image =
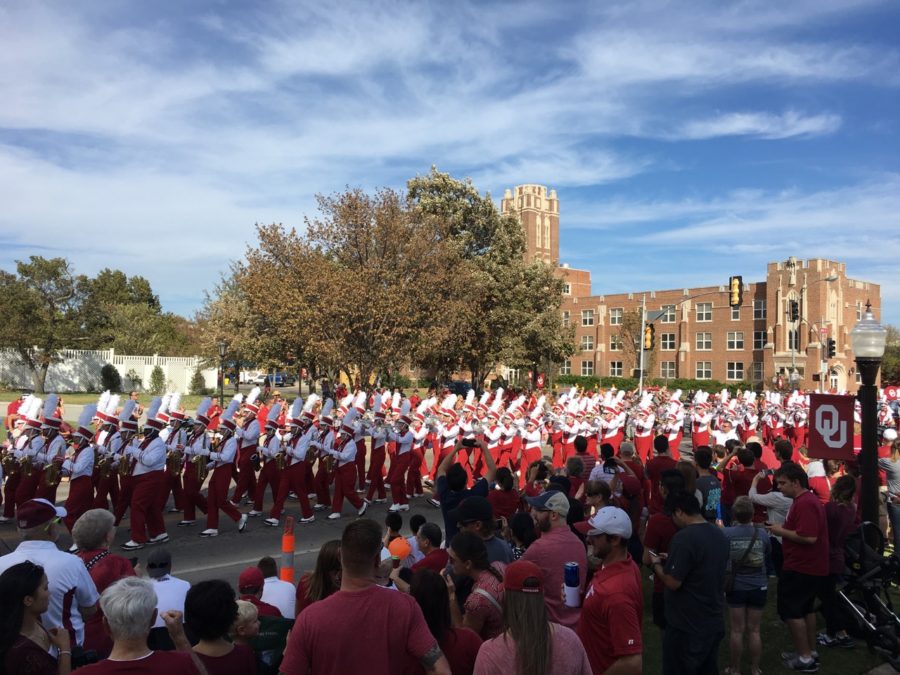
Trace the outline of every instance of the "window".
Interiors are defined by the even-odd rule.
[[[699,351],[712,351],[712,332],[700,332],[696,334],[696,349]]]
[[[675,305],[662,305],[661,310],[665,312],[661,318],[661,323],[675,323]]]
[[[799,329],[790,329],[787,334],[788,340],[788,351],[799,351]]]
[[[696,318],[697,322],[710,322],[712,319],[712,302],[705,302],[703,303],[698,303],[696,307]]]
[[[740,306],[736,306],[731,308],[731,319],[732,321],[736,321],[740,320],[740,310],[741,310]]]
[[[766,311],[766,300],[754,300],[753,307],[753,316],[754,320],[763,320],[767,318]]]
[[[581,339],[581,350],[593,350],[594,346],[594,335],[583,335]]]
[[[763,380],[763,362],[753,362],[751,365],[751,381],[758,382]]]
[[[662,333],[661,336],[661,350],[666,351],[674,351],[676,348],[676,337],[674,333]]]
[[[612,361],[609,365],[609,375],[612,377],[623,377],[623,361]]]
[[[570,295],[571,293],[571,287],[570,283],[566,282],[563,286],[563,294],[566,295]]]
[[[594,365],[592,360],[584,360],[581,364],[581,375],[586,376],[593,375],[594,371]]]
[[[676,377],[676,369],[674,361],[664,361],[660,363],[660,377],[666,379],[672,379]]]
[[[582,326],[594,326],[594,310],[589,309],[587,310],[581,310],[581,322]]]
[[[567,328],[570,326],[570,311],[568,310],[563,310],[562,312],[562,316],[563,326]]]
[[[622,348],[622,341],[621,336],[617,335],[611,335],[610,338],[610,351],[620,351]]]
[[[559,371],[559,375],[571,375],[571,360],[564,360],[561,365]]]
[[[624,310],[623,308],[610,308],[610,325],[621,325],[623,320]]]
[[[856,320],[859,321],[862,319],[862,309],[863,307],[861,302],[857,300],[856,305]]]
[[[744,335],[742,331],[727,332],[727,342],[726,346],[727,350],[744,350]]]
[[[727,362],[726,377],[727,380],[744,380],[744,366],[743,362]]]
[[[765,330],[756,330],[753,334],[753,350],[761,350],[765,348],[767,334]]]
[[[542,227],[539,218],[536,224],[536,247],[541,249],[542,245]]]
[[[707,380],[712,379],[712,370],[710,361],[701,361],[696,364],[695,376],[697,380]]]

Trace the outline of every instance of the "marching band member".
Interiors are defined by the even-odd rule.
[[[385,464],[388,435],[388,429],[386,421],[386,412],[381,393],[374,396],[373,411],[374,422],[367,432],[371,438],[370,464],[367,477],[369,485],[366,495],[366,500],[372,502],[377,492],[378,496],[374,499],[375,503],[386,503],[386,493],[383,469]],[[357,445],[357,458],[359,455],[359,445]],[[365,399],[365,394],[360,392],[361,396]],[[363,451],[366,446],[363,442]]]
[[[459,437],[463,440],[474,441],[475,435],[473,428],[473,417],[475,410],[475,392],[473,388],[467,392],[458,421]],[[458,460],[464,468],[468,476],[468,482],[472,484],[475,461],[474,454],[475,447],[465,446],[458,454]]]
[[[186,439],[184,450],[183,491],[183,519],[178,523],[178,527],[186,527],[194,524],[196,517],[196,510],[199,509],[203,514],[207,514],[208,506],[206,497],[201,494],[202,482],[199,472],[205,477],[206,471],[206,463],[211,444],[207,431],[210,420],[208,416],[212,405],[212,399],[207,397],[202,400],[198,406],[191,436]],[[203,466],[198,466],[201,461]]]
[[[95,462],[95,454],[92,442],[94,432],[89,428],[97,410],[97,404],[90,404],[84,406],[78,421],[78,427],[72,436],[74,444],[74,455],[63,462],[62,472],[69,477],[69,493],[65,503],[65,507],[67,514],[63,521],[70,533],[72,528],[79,517],[92,508],[94,496],[92,479]]]
[[[487,415],[488,425],[483,434],[488,450],[491,454],[495,464],[499,466],[501,447],[501,441],[503,437],[504,428],[500,423],[503,407],[503,398],[504,390],[498,387],[494,395],[494,399],[488,411]]]
[[[395,429],[389,431],[389,439],[397,444],[397,450],[392,460],[388,480],[390,484],[393,502],[389,511],[409,511],[409,506],[406,487],[406,477],[412,457],[411,452],[416,437],[409,428],[412,421],[409,415],[411,406],[408,398],[400,405],[400,415],[395,424]],[[399,393],[394,395],[399,397]]]
[[[282,446],[282,440],[278,432],[278,421],[282,407],[282,403],[275,403],[268,412],[265,427],[265,436],[259,452],[262,465],[257,481],[256,490],[253,497],[254,501],[252,510],[247,514],[252,517],[261,516],[266,487],[270,485],[273,498],[273,502],[277,501],[279,488],[281,481],[279,463],[283,461],[284,456]]]
[[[541,419],[544,413],[545,396],[541,396],[528,417],[522,438],[523,442],[519,471],[519,489],[524,489],[527,478],[528,468],[532,462],[539,460],[542,454],[542,440]]]
[[[36,497],[46,499],[52,503],[56,501],[56,493],[61,477],[61,467],[64,460],[67,445],[65,440],[60,433],[62,419],[57,416],[59,397],[55,394],[49,394],[44,403],[41,433],[45,442],[44,447],[36,456],[37,461],[43,465],[36,492]]]
[[[147,410],[147,418],[140,443],[134,442],[125,449],[125,453],[132,461],[132,489],[130,523],[131,539],[121,546],[125,550],[136,550],[144,547],[147,542],[154,544],[168,541],[158,496],[166,487],[165,465],[166,461],[165,445],[158,433],[165,427],[164,422],[156,417],[163,401],[160,397],[155,397]]]
[[[699,446],[709,446],[710,434],[709,428],[711,417],[707,401],[709,396],[708,392],[697,391],[694,396],[693,403],[694,403],[691,414],[691,438],[693,451],[696,451]]]
[[[450,394],[441,402],[439,410],[441,418],[437,428],[440,445],[440,451],[438,456],[434,460],[431,478],[432,484],[436,479],[436,472],[442,460],[453,451],[459,432],[459,428],[456,422],[456,414],[454,409],[457,399],[456,394]]]
[[[360,497],[354,489],[356,474],[356,445],[352,440],[355,431],[354,423],[359,414],[356,408],[351,408],[344,417],[340,431],[340,445],[338,449],[325,445],[317,446],[323,452],[333,457],[338,461],[334,477],[335,491],[332,503],[332,513],[329,514],[328,519],[337,519],[341,517],[341,509],[345,498],[357,509],[358,517],[364,515],[370,503]]]
[[[160,432],[160,436],[164,441],[166,447],[165,488],[160,494],[158,503],[161,511],[165,509],[169,493],[173,494],[174,504],[170,512],[184,511],[184,500],[182,478],[184,466],[184,450],[187,443],[188,432],[185,426],[186,416],[180,406],[181,394],[176,392],[170,395],[168,402],[164,406],[163,410],[168,416],[168,426]]]
[[[670,454],[677,462],[680,458],[680,444],[683,436],[684,426],[684,407],[680,400],[682,393],[679,388],[671,396],[666,407],[666,414],[663,423],[663,430],[669,441]]]
[[[218,535],[219,509],[238,524],[238,531],[242,533],[246,529],[247,515],[239,512],[232,502],[228,500],[228,488],[231,481],[233,464],[238,452],[238,439],[234,436],[237,428],[234,418],[241,403],[241,394],[236,394],[221,417],[219,428],[222,440],[218,450],[209,451],[207,468],[212,470],[208,491],[207,529],[199,534],[204,537],[213,537]],[[250,430],[243,438],[252,439],[252,424],[247,423],[244,431]],[[258,425],[253,414],[252,421],[256,426],[258,441]]]
[[[14,447],[13,456],[16,466],[15,473],[10,475],[7,486],[6,497],[7,502],[4,508],[4,516],[12,519],[15,509],[22,503],[34,497],[39,479],[38,473],[34,465],[34,457],[43,446],[44,441],[40,434],[40,413],[42,400],[35,396],[31,396],[19,407],[19,413],[24,420],[23,427]]]
[[[119,485],[118,474],[114,469],[117,459],[117,453],[122,442],[118,426],[119,421],[116,412],[120,396],[106,392],[101,395],[97,405],[96,417],[98,429],[94,438],[95,466],[93,477],[95,492],[93,508],[98,508],[115,510],[119,497]]]
[[[334,420],[332,416],[333,406],[333,399],[328,399],[323,404],[319,415],[318,426],[318,435],[311,440],[310,447],[318,452],[319,459],[314,481],[317,503],[313,510],[325,510],[331,502],[330,493],[330,485],[333,475],[330,465],[332,461],[327,457],[335,442]]]
[[[652,456],[653,442],[653,433],[656,417],[654,411],[652,394],[645,392],[642,396],[635,415],[632,419],[632,424],[634,431],[634,441],[635,449],[642,463],[646,464]]]
[[[254,387],[248,395],[244,403],[243,417],[239,426],[235,426],[234,437],[237,442],[237,481],[231,501],[233,506],[238,507],[245,492],[251,499],[256,486],[256,476],[253,465],[253,457],[258,451],[260,436],[260,426],[257,416],[259,412],[258,397],[261,391],[259,387]]]
[[[357,472],[357,489],[363,492],[366,488],[366,480],[367,476],[366,467],[366,461],[367,451],[365,439],[369,432],[364,424],[359,424],[354,434],[354,441],[357,446],[356,464]],[[360,392],[356,397],[351,397],[352,403],[357,409],[361,420],[366,411],[366,397],[364,392]],[[373,399],[373,412],[377,412],[378,409],[374,405],[374,397]],[[371,466],[373,461],[371,457],[369,460]]]
[[[420,402],[412,419],[412,430],[414,437],[414,443],[411,451],[412,455],[407,477],[407,494],[418,497],[424,496],[422,481],[423,468],[425,464],[424,457],[424,448],[428,437],[429,429],[425,422],[426,411],[435,403],[431,398]]]
[[[759,421],[756,403],[756,393],[748,391],[744,393],[744,411],[741,420],[739,436],[744,445],[750,437],[756,435]]]
[[[307,482],[307,468],[310,459],[307,455],[311,444],[318,431],[313,424],[314,416],[313,410],[318,399],[317,394],[310,394],[305,405],[299,396],[293,403],[290,422],[291,436],[283,447],[288,465],[280,472],[280,482],[275,494],[275,499],[269,518],[264,520],[264,524],[273,527],[277,527],[288,493],[292,491],[297,495],[300,503],[302,516],[299,522],[303,524],[315,521],[308,495],[310,487]]]

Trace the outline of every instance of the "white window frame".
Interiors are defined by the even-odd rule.
[[[560,366],[559,373],[561,375],[571,375],[571,360],[566,359],[568,360],[564,360]]]
[[[623,377],[623,361],[611,361],[609,364],[609,377]]]
[[[621,336],[616,334],[610,336],[609,348],[611,352],[616,351],[621,351],[623,342]]]
[[[741,306],[731,306],[731,321],[739,321],[741,317]]]
[[[669,324],[676,323],[676,306],[673,304],[669,304],[660,306],[660,310],[665,312],[660,318],[660,323]]]
[[[593,326],[595,318],[593,309],[585,309],[581,311],[581,325],[584,327],[589,326]]]
[[[751,363],[750,376],[752,382],[759,382],[763,380],[764,366],[763,362],[755,361]]]
[[[660,377],[664,379],[675,379],[677,375],[676,374],[676,361],[660,361]]]
[[[593,360],[582,360],[581,365],[581,376],[594,376],[594,364]]]
[[[580,343],[582,351],[590,351],[594,350],[595,341],[594,340],[594,336],[590,334],[582,335]]]
[[[729,331],[726,336],[726,351],[743,351],[745,343],[744,338],[744,331]]]
[[[726,381],[743,381],[745,376],[744,363],[742,362],[726,362]]]
[[[702,303],[697,303],[696,308],[696,320],[698,323],[703,322],[712,322],[712,316],[713,302],[704,302]]]
[[[675,333],[662,333],[660,336],[660,347],[661,351],[675,351],[677,347],[677,341]],[[667,347],[667,341],[670,344]]]
[[[766,303],[766,299],[760,300],[754,300],[753,307],[753,316],[754,320],[764,320],[767,318]]]
[[[610,308],[610,325],[622,325],[624,316],[624,308],[620,307]]]
[[[786,333],[787,337],[787,350],[800,352],[800,332],[799,328],[789,328]]]
[[[712,332],[707,332],[705,331],[696,333],[695,338],[695,351],[712,351]],[[707,339],[702,339],[701,336],[706,336]]]
[[[695,367],[695,379],[702,380],[712,380],[712,361],[697,361]]]
[[[567,328],[571,325],[571,314],[569,310],[562,310],[562,316],[563,326]]]
[[[563,286],[563,294],[566,295],[571,295],[571,284],[567,282],[565,282]]]
[[[753,350],[760,350],[764,349],[766,344],[767,334],[766,330],[753,330]]]

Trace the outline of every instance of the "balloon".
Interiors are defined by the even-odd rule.
[[[409,556],[412,550],[410,544],[402,537],[397,537],[389,543],[388,548],[392,556],[398,557],[402,560]]]

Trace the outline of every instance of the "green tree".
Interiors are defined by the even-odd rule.
[[[43,394],[48,370],[51,364],[59,360],[60,349],[82,346],[84,335],[80,311],[83,298],[67,261],[62,258],[47,259],[32,255],[27,262],[16,262],[17,275],[0,271],[0,334],[0,345],[14,350],[30,370],[35,391]]]
[[[894,326],[887,325],[888,334],[886,344],[885,352],[882,363],[881,374],[882,385],[887,384],[900,384],[900,329]]]
[[[204,377],[200,368],[199,367],[195,369],[190,382],[189,389],[189,393],[192,395],[203,395],[207,393],[206,382]]]
[[[160,365],[156,365],[151,372],[149,387],[149,392],[154,395],[162,395],[166,388],[166,380],[164,372]]]
[[[105,364],[101,369],[100,373],[101,383],[101,389],[113,392],[122,392],[122,382],[121,377],[117,369],[111,364]]]

